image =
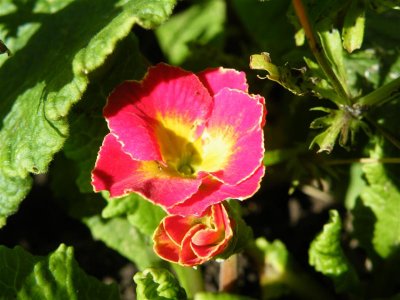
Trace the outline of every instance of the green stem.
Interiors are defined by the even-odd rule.
[[[367,95],[362,97],[358,99],[357,103],[361,105],[372,106],[381,105],[387,102],[397,98],[400,98],[400,77],[383,86],[375,90]]]
[[[303,28],[310,48],[318,63],[332,85],[334,89],[339,96],[344,102],[343,104],[351,105],[352,104],[349,96],[332,69],[328,60],[322,51],[322,45],[318,42],[314,32],[308,18],[306,10],[301,0],[291,0],[295,11],[300,23]]]
[[[194,297],[196,293],[200,292],[205,291],[203,278],[201,270],[189,267],[185,267],[172,263],[171,265],[176,274],[177,277],[181,285],[185,290],[189,299]]]

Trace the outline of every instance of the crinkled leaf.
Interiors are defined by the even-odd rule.
[[[161,48],[171,64],[182,64],[190,54],[190,43],[202,45],[208,45],[206,47],[222,45],[223,40],[222,36],[226,17],[226,6],[224,1],[220,0],[205,0],[192,5],[184,11],[173,16],[165,23],[156,30],[156,34],[158,38]]]
[[[153,204],[135,193],[131,193],[130,195],[120,198],[113,199],[107,198],[108,203],[102,213],[103,218],[111,218],[117,216],[126,216],[128,221],[145,235],[152,236],[155,230],[159,224],[161,220],[166,214],[160,207]]]
[[[348,291],[355,288],[358,280],[355,271],[347,259],[341,247],[341,232],[342,228],[340,216],[337,211],[331,209],[329,222],[325,224],[323,230],[312,242],[309,251],[309,263],[318,271],[329,277],[334,281],[336,289],[339,292]]]
[[[134,280],[137,285],[136,291],[137,293],[137,299],[148,300],[164,300],[187,299],[186,293],[184,289],[180,286],[176,278],[166,269],[161,269],[149,268],[135,274]]]
[[[365,25],[365,6],[364,1],[358,0],[353,0],[350,5],[346,14],[342,31],[343,47],[350,53],[357,49],[360,49],[363,41]]]
[[[197,293],[194,298],[194,300],[254,300],[254,298],[238,295],[225,293],[218,293],[204,292],[200,292],[202,293]]]
[[[105,1],[50,1],[41,0],[25,2],[9,1],[1,1],[0,33],[8,38],[5,41],[13,53],[11,57],[1,61],[0,76],[0,117],[4,119],[0,134],[0,209],[0,225],[4,225],[7,216],[15,212],[21,200],[27,193],[31,184],[29,173],[42,173],[46,171],[54,153],[60,149],[68,134],[67,115],[72,105],[80,99],[88,84],[88,75],[104,63],[105,59],[112,53],[118,41],[127,36],[136,22],[147,28],[156,26],[166,19],[171,12],[175,2],[174,0],[161,1],[157,0]]]
[[[88,275],[79,267],[73,256],[73,248],[61,244],[58,249],[47,257],[33,256],[18,246],[13,249],[9,249],[0,245],[0,281],[0,299],[41,300],[46,299],[50,300],[52,299],[56,300],[85,299],[89,300],[96,299],[108,299],[112,300],[119,299],[119,293],[116,284],[106,285]]]

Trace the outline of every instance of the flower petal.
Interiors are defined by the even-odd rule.
[[[210,173],[224,182],[232,185],[236,184],[250,176],[262,163],[264,148],[263,133],[262,128],[264,113],[264,107],[259,96],[251,96],[241,91],[228,89],[224,88],[214,98],[214,107],[208,123],[203,135],[209,137],[204,142],[202,153],[203,162],[199,169]]]
[[[236,199],[243,200],[252,196],[259,189],[261,180],[264,175],[265,168],[262,164],[250,177],[236,185],[227,185],[210,177],[204,178],[202,184],[199,188],[198,192],[190,198],[183,202],[167,208],[167,210],[170,214],[183,215],[181,216],[190,215],[199,215],[210,205],[218,203],[228,199]]]
[[[192,243],[192,248],[194,252],[197,256],[204,257],[214,256],[222,252],[229,242],[233,235],[233,231],[230,224],[230,220],[227,212],[225,207],[221,204],[211,206],[212,210],[212,218],[211,223],[212,227],[204,230],[198,231],[193,237],[191,241]]]
[[[159,165],[155,162],[151,161],[138,161],[131,158],[131,156],[124,152],[121,145],[117,139],[113,134],[108,134],[105,138],[99,153],[95,167],[92,173],[92,184],[96,191],[106,190],[110,191],[110,196],[115,197],[122,196],[130,192],[136,192],[140,194],[151,201],[164,207],[168,207],[188,198],[195,193],[196,193],[201,183],[201,179],[182,177],[165,167]]]
[[[196,222],[195,217],[190,216],[184,217],[177,215],[169,215],[171,216],[167,216],[164,220],[165,227],[167,230],[168,234],[174,242],[180,245],[181,245],[182,241],[187,233]]]
[[[171,261],[176,263],[179,262],[179,255],[180,249],[170,238],[167,234],[164,226],[164,222],[161,222],[154,233],[153,238],[154,244],[153,248],[156,253],[161,257],[166,260]]]
[[[246,74],[233,69],[226,69],[221,67],[217,68],[207,69],[197,74],[202,83],[207,87],[211,95],[217,94],[220,90],[224,88],[228,88],[240,90],[246,92],[248,91],[248,85],[246,79]]]
[[[113,91],[104,110],[104,115],[107,120],[111,132],[116,135],[122,144],[124,151],[128,152],[134,159],[143,160],[162,160],[163,146],[160,142],[159,137],[169,139],[164,135],[171,132],[175,135],[185,139],[190,142],[195,140],[200,132],[197,128],[202,128],[209,116],[213,104],[211,96],[196,75],[178,68],[164,64],[159,64],[150,68],[147,75],[141,83],[132,81],[123,83]]]
[[[210,259],[210,257],[198,257],[192,248],[191,241],[193,235],[200,230],[201,230],[207,227],[203,224],[198,224],[194,226],[193,226],[189,232],[185,235],[185,237],[182,242],[180,256],[180,264],[188,266],[193,266],[201,264]]]

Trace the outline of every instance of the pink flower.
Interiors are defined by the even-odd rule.
[[[185,216],[190,215],[199,215],[208,207],[229,198],[245,199],[251,196],[258,190],[264,171],[262,162],[264,150],[262,128],[265,122],[265,109],[264,100],[261,96],[248,94],[245,74],[231,69],[208,69],[196,75],[176,67],[163,64],[159,64],[150,68],[146,76],[141,82],[133,81],[124,82],[112,92],[104,109],[104,114],[111,132],[105,138],[92,173],[92,184],[95,191],[108,190],[111,197],[119,197],[131,192],[136,192],[154,203],[163,207],[168,213]]]
[[[154,251],[161,257],[166,260],[177,263],[184,266],[195,266],[203,263],[222,253],[227,247],[233,236],[233,232],[230,219],[224,205],[218,204],[207,208],[200,217],[190,216],[185,217],[174,215],[169,215],[163,219],[153,235],[154,247]]]

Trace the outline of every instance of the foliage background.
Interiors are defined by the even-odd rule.
[[[146,299],[182,297],[181,284],[194,299],[298,298],[315,299],[393,299],[400,297],[398,272],[400,231],[399,152],[399,83],[400,65],[399,48],[400,4],[395,0],[304,1],[328,68],[333,72],[348,97],[342,97],[332,79],[310,51],[291,1],[219,0],[192,1],[150,0],[93,1],[85,0],[0,0],[0,37],[13,54],[9,58],[5,53],[0,58],[0,199],[0,299],[105,299],[133,298],[133,273],[145,270],[135,277],[138,298]],[[242,204],[242,216],[252,228],[256,239],[245,251],[240,260],[240,277],[236,288],[230,295],[203,293],[188,285],[184,278],[202,272],[209,292],[216,291],[218,263],[212,262],[195,271],[168,265],[155,256],[151,249],[151,235],[164,213],[135,195],[116,200],[92,192],[89,175],[107,128],[101,112],[110,91],[123,80],[142,78],[148,66],[162,61],[196,71],[217,65],[246,71],[252,92],[265,95],[268,110],[265,163],[268,169],[262,187],[256,196]],[[267,51],[271,61],[264,61],[250,69],[250,55]],[[148,266],[173,269],[178,281],[170,274]],[[271,80],[259,79],[267,74]]]

